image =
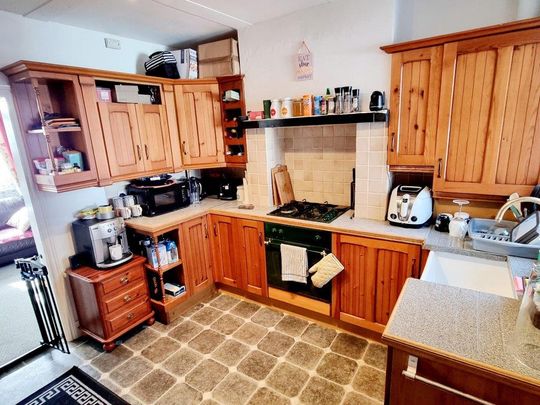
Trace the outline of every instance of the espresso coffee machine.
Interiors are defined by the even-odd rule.
[[[120,217],[107,220],[78,220],[72,223],[74,237],[76,245],[77,254],[81,256],[82,260],[93,267],[107,269],[121,264],[130,260],[133,255],[129,249],[125,227],[123,218]]]

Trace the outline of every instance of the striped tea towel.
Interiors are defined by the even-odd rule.
[[[308,265],[307,252],[306,248],[299,247],[282,243],[280,246],[282,279],[284,281],[292,281],[307,284],[307,275]]]
[[[309,273],[316,273],[311,276],[311,280],[314,286],[318,288],[321,288],[344,269],[344,267],[340,261],[338,260],[336,256],[330,253],[309,269]]]

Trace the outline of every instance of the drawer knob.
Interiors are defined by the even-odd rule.
[[[135,316],[134,313],[130,312],[127,316],[128,321],[129,320],[132,320],[134,317]]]
[[[129,281],[129,277],[127,276],[125,276],[120,279],[120,283],[123,285],[127,284]]]
[[[125,295],[123,299],[126,303],[131,301],[133,299],[131,295],[127,294],[128,295]]]

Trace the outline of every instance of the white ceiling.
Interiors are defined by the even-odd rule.
[[[64,24],[109,33],[116,35],[172,46],[192,40],[196,41],[220,35],[260,22],[265,21],[334,0],[178,0],[0,0],[0,10],[11,12],[30,18]]]

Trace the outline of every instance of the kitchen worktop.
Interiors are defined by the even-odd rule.
[[[499,375],[513,378],[540,387],[540,370],[536,370],[522,364],[512,353],[513,332],[521,301],[485,293],[408,278],[383,334],[383,341],[392,346],[397,345],[436,355],[489,371]]]
[[[237,201],[224,201],[213,198],[205,198],[200,204],[194,205],[165,214],[153,217],[143,217],[126,220],[127,226],[144,233],[155,233],[176,227],[180,223],[208,213],[267,222],[271,222],[313,229],[317,229],[368,237],[372,237],[411,243],[422,244],[430,233],[430,228],[411,229],[398,227],[391,225],[386,221],[381,221],[351,217],[353,211],[351,210],[342,215],[330,223],[324,223],[273,216],[267,215],[276,207],[258,206],[251,210],[239,209]]]

